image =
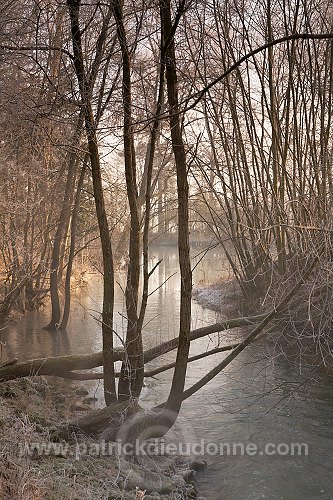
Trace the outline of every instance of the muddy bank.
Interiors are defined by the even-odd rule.
[[[75,500],[131,499],[140,500],[177,500],[197,498],[194,486],[190,483],[195,473],[193,469],[197,464],[191,463],[190,457],[159,456],[139,458],[138,463],[133,463],[120,456],[116,449],[112,447],[112,453],[101,453],[101,444],[86,436],[79,435],[69,442],[54,443],[49,439],[52,433],[60,423],[69,422],[75,416],[90,411],[89,403],[85,391],[66,381],[56,382],[39,377],[10,382],[0,385],[0,498],[4,500],[42,500]]]

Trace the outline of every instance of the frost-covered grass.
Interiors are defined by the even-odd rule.
[[[187,484],[179,473],[174,459],[157,456],[153,464],[153,471],[146,463],[136,464],[127,461],[115,454],[103,456],[92,454],[77,455],[77,444],[91,450],[97,442],[90,437],[78,435],[70,441],[64,442],[66,454],[30,452],[35,443],[53,443],[51,437],[57,426],[71,420],[77,412],[77,408],[83,408],[84,404],[78,395],[77,387],[70,382],[64,381],[49,383],[45,378],[37,377],[0,384],[0,500],[11,500],[125,500],[181,500],[195,497],[193,487]],[[185,464],[180,464],[183,471]]]
[[[230,315],[235,313],[240,309],[242,296],[239,285],[234,281],[220,281],[210,284],[200,284],[194,287],[193,292],[193,297],[199,304],[203,306],[219,312],[224,315],[229,317]]]

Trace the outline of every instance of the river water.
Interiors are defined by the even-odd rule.
[[[184,403],[172,434],[179,441],[192,444],[192,449],[208,462],[208,469],[197,474],[196,486],[199,494],[209,499],[232,500],[282,499],[286,500],[321,499],[333,499],[333,380],[330,376],[314,374],[310,368],[295,366],[281,354],[263,343],[257,343],[238,356],[226,370]],[[101,350],[100,312],[102,301],[102,289],[100,277],[91,275],[87,286],[78,291],[73,299],[73,308],[67,332],[50,332],[43,329],[49,318],[48,308],[23,319],[1,331],[2,353],[3,360],[16,357],[20,359],[72,353],[87,353]],[[178,329],[180,290],[177,250],[172,247],[156,247],[151,252],[151,266],[162,260],[152,277],[150,291],[157,290],[150,296],[144,332],[144,344],[147,348],[176,336]],[[210,282],[227,273],[225,258],[217,251],[211,249],[194,270],[194,283]],[[169,390],[172,374],[170,370],[146,381],[141,403],[148,407],[165,400]],[[191,354],[196,354],[215,346],[239,339],[244,333],[238,329],[197,340],[191,347]],[[192,385],[224,357],[222,353],[189,364],[187,385]],[[224,319],[222,315],[202,307],[193,301],[192,327],[196,328]],[[116,289],[115,320],[117,332],[122,336],[126,326],[124,299],[120,275]],[[101,384],[90,382],[88,386],[91,394],[98,397],[97,407],[103,403]],[[149,364],[151,368],[174,359],[174,353],[169,353]],[[305,443],[309,449],[298,457],[297,446],[293,456],[291,450],[293,443]],[[193,265],[199,261],[198,251],[193,250]],[[269,455],[264,452],[267,443]]]

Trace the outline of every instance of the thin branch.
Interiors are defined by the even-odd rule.
[[[51,50],[60,52],[66,54],[70,59],[74,60],[74,56],[67,50],[59,47],[53,46],[13,46],[0,44],[0,50],[17,51],[15,52],[28,51],[51,51]]]

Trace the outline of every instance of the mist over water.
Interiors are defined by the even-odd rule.
[[[226,455],[214,454],[202,456],[208,463],[208,469],[197,474],[197,490],[208,499],[235,500],[280,499],[293,500],[333,498],[333,379],[327,376],[315,374],[310,368],[293,366],[283,355],[271,355],[269,347],[262,341],[247,349],[229,367],[206,386],[184,403],[175,427],[170,432],[170,437],[185,443],[255,443],[260,451],[268,443],[308,443],[308,456],[273,455]],[[78,291],[73,298],[69,324],[66,332],[52,332],[42,329],[49,321],[49,307],[8,326],[0,333],[3,346],[3,360],[17,357],[21,360],[44,356],[101,351],[100,313],[102,301],[102,283],[99,276],[90,274],[87,286]],[[148,348],[172,338],[178,334],[180,290],[177,249],[172,247],[156,247],[151,250],[151,267],[162,259],[151,280],[150,291],[156,290],[149,298],[144,330],[144,347]],[[194,270],[194,284],[213,281],[228,272],[225,256],[212,249]],[[142,405],[148,407],[164,400],[168,393],[172,376],[172,369],[146,381],[142,396]],[[232,330],[195,341],[191,347],[191,354],[197,354],[220,344],[233,342],[242,336],[242,331]],[[224,357],[222,353],[189,364],[187,385],[192,385]],[[193,301],[192,327],[196,328],[213,323],[225,317],[202,307]],[[124,298],[121,286],[116,285],[115,322],[118,335],[123,338],[126,327]],[[103,406],[103,392],[101,383],[85,383],[91,394],[98,397],[97,406]],[[173,351],[150,363],[149,369],[173,360],[176,355]],[[121,275],[117,278],[120,283],[125,278]],[[193,256],[200,252],[193,249]],[[199,259],[194,257],[193,264]]]

